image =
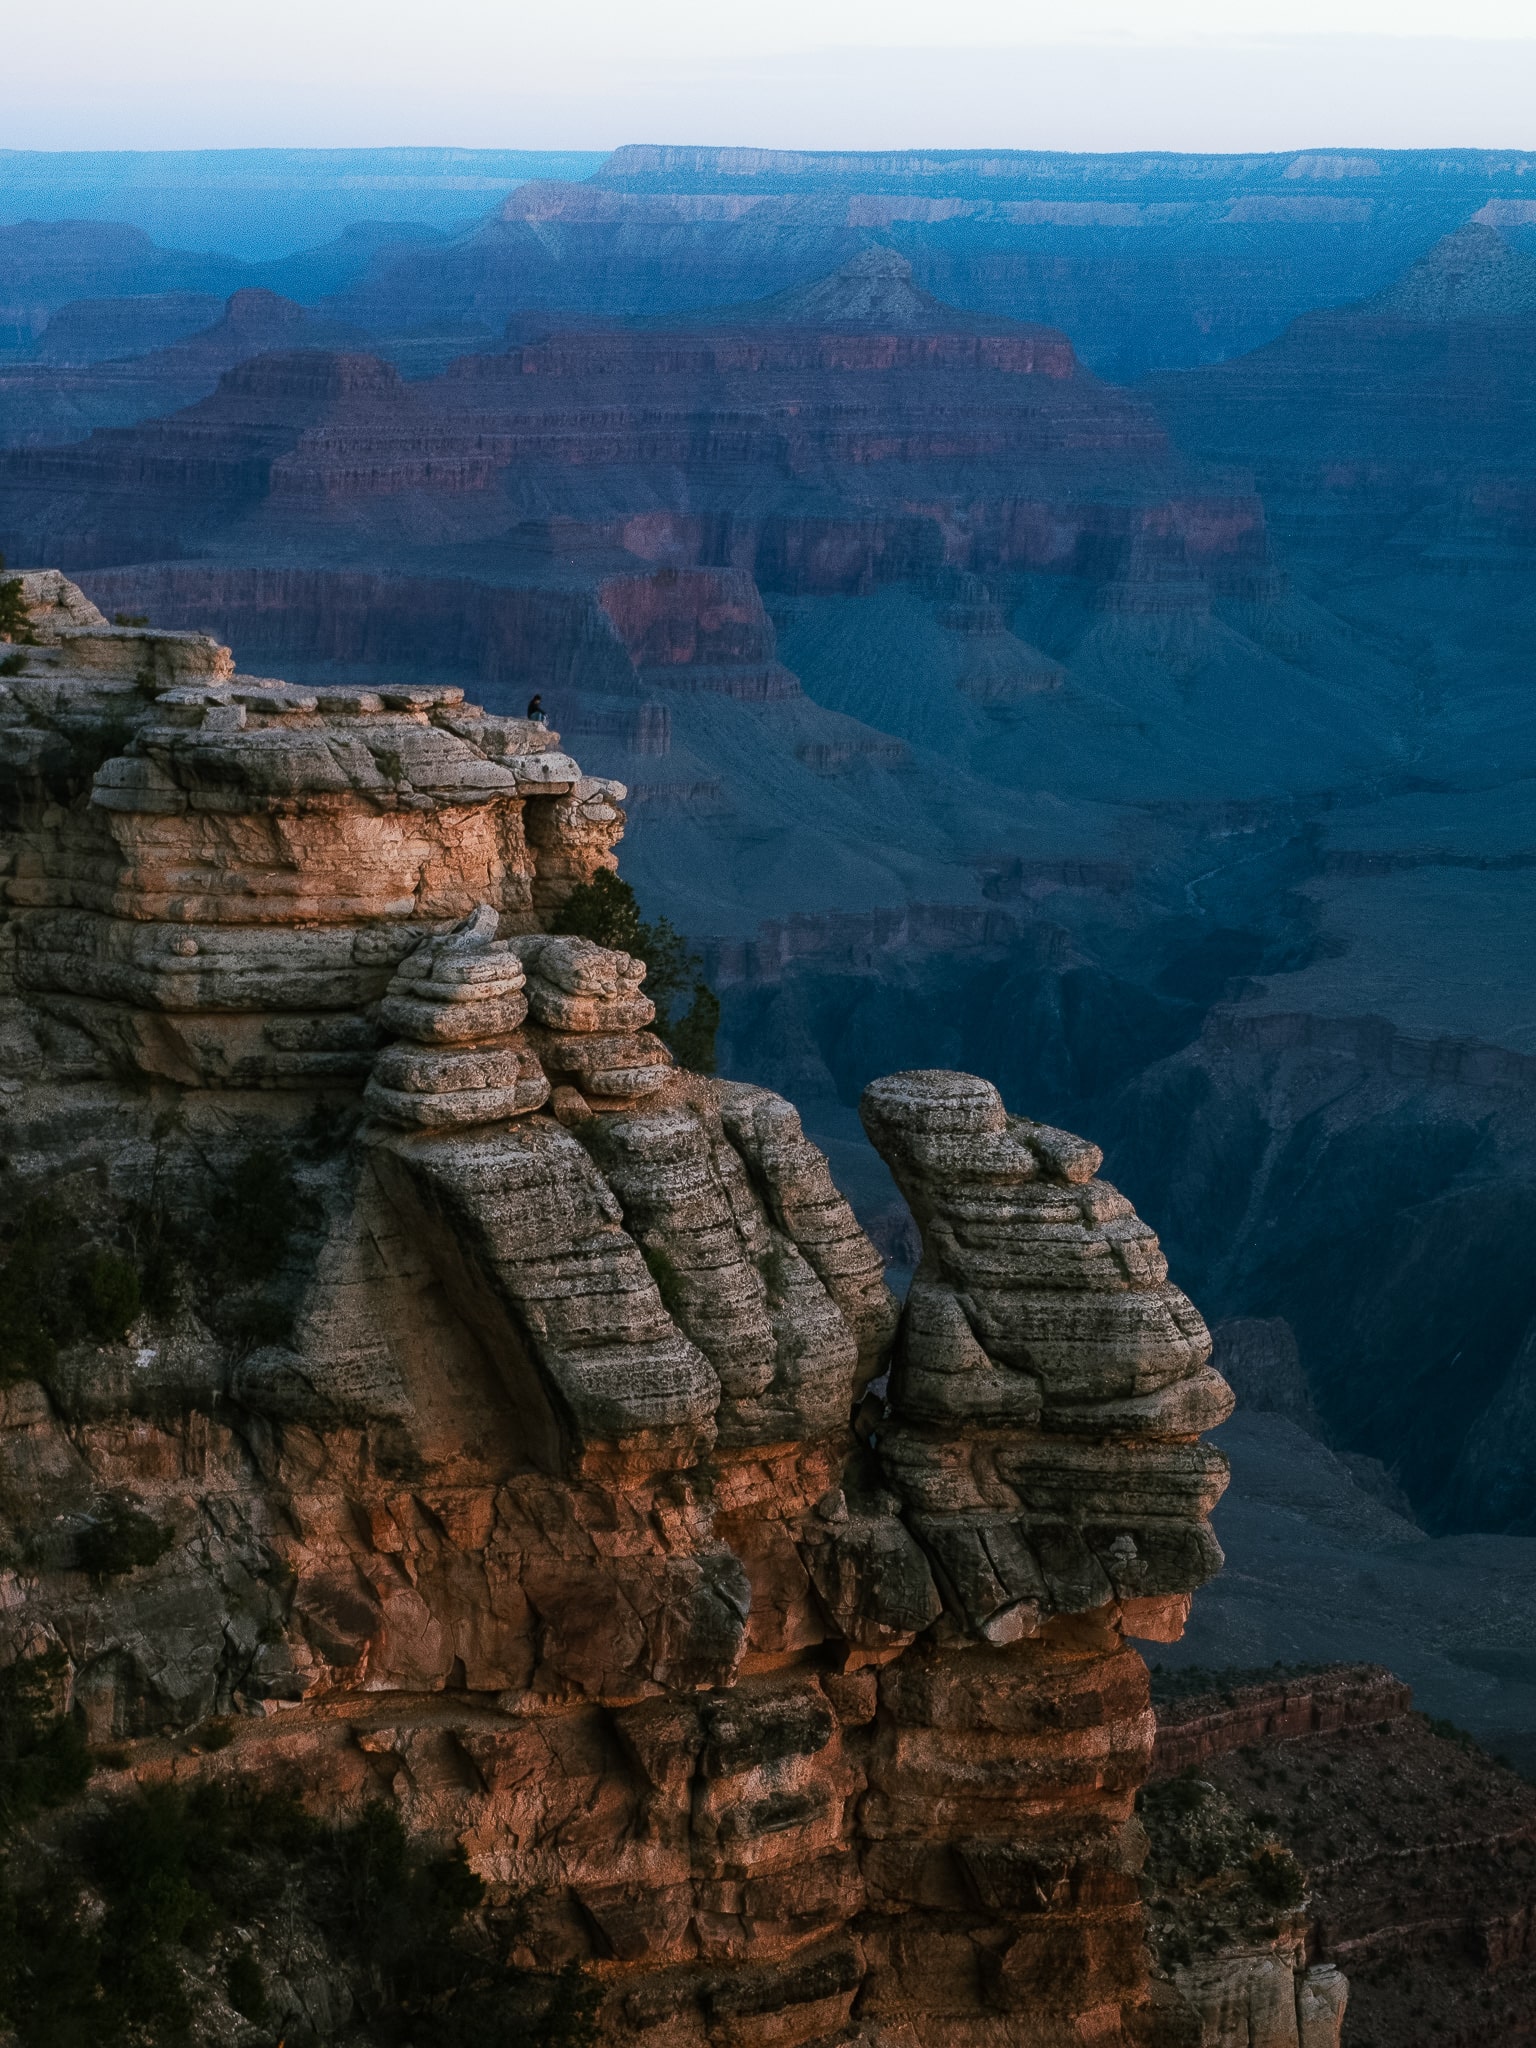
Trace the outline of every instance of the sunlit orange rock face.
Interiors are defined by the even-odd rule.
[[[790,1104],[763,1089],[680,1071],[656,1032],[638,961],[547,928],[571,888],[613,862],[624,791],[586,777],[542,727],[479,715],[455,689],[306,690],[241,676],[212,641],[107,625],[61,577],[28,575],[22,667],[0,683],[5,914],[0,1049],[8,1202],[52,1192],[95,1228],[197,1246],[187,1287],[115,1343],[76,1345],[2,1395],[3,1654],[63,1645],[74,1703],[141,1779],[254,1770],[334,1813],[386,1797],[418,1833],[464,1845],[517,1958],[594,1974],[604,2040],[756,2048],[856,2037],[918,2048],[1152,2040],[1133,1805],[1154,1732],[1136,1637],[1169,1638],[1220,1557],[1206,1521],[1224,1470],[1199,1437],[1229,1406],[1202,1321],[1088,1143],[1008,1113],[991,1084],[951,1072],[894,1074],[867,1090],[863,1114],[921,1229],[923,1257],[904,1308]],[[175,1535],[158,1563],[104,1579],[78,1569],[77,1539],[106,1499],[131,1500]],[[204,1755],[186,1734],[211,1712],[232,1716],[233,1743]],[[254,1160],[288,1213],[250,1205]]]

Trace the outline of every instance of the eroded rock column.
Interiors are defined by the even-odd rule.
[[[1043,2043],[1123,2040],[1150,2022],[1137,1877],[1143,1846],[1132,1806],[1149,1764],[1153,1731],[1145,1667],[1126,1638],[1177,1636],[1192,1593],[1222,1562],[1206,1517],[1226,1484],[1224,1461],[1197,1438],[1230,1411],[1230,1393],[1208,1364],[1210,1340],[1196,1309],[1171,1283],[1155,1237],[1098,1173],[1098,1148],[1007,1112],[995,1088],[976,1077],[930,1070],[887,1077],[866,1089],[861,1114],[922,1229],[923,1252],[897,1337],[878,1457],[939,1584],[945,1613],[923,1641],[884,1673],[863,1823],[871,1908],[862,2012],[911,2027],[918,2041]]]

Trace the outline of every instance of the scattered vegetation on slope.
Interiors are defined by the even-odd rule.
[[[99,1580],[122,1575],[156,1563],[173,1542],[173,1532],[157,1523],[129,1498],[114,1496],[102,1501],[76,1539],[75,1552],[77,1566]]]
[[[1154,1661],[1150,1666],[1151,1696],[1155,1707],[1167,1707],[1179,1701],[1208,1695],[1216,1705],[1233,1706],[1242,1688],[1279,1683],[1289,1677],[1335,1667],[1320,1667],[1314,1664],[1288,1664],[1278,1660],[1267,1666],[1213,1668],[1199,1665],[1171,1668]]]
[[[480,2048],[514,2039],[528,2048],[590,2048],[596,1993],[579,1973],[540,1974],[505,1963],[477,1916],[485,1894],[460,1850],[444,1854],[411,1844],[394,1810],[377,1804],[346,1826],[327,1826],[308,1815],[292,1793],[240,1779],[195,1787],[161,1784],[55,1820],[44,1845],[24,1834],[28,1822],[77,1798],[88,1783],[92,1764],[77,1724],[53,1705],[63,1677],[63,1654],[55,1651],[0,1671],[0,2022],[24,2048],[173,2048],[228,2031],[234,2014],[248,2023],[239,2038],[292,2043],[330,2039],[368,2048]],[[306,1970],[330,1977],[334,2028],[294,2010],[294,1928]]]
[[[1245,1812],[1216,1785],[1191,1770],[1174,1779],[1147,1785],[1137,1803],[1151,1845],[1142,1878],[1153,1953],[1164,1971],[1239,1942],[1271,1940],[1281,1932],[1281,1919],[1300,1908],[1306,1895],[1306,1876],[1295,1856],[1273,1830],[1274,1815]]]
[[[46,1191],[0,1215],[0,1383],[19,1377],[48,1378],[62,1350],[85,1341],[100,1345],[124,1341],[142,1313],[166,1323],[187,1307],[237,1351],[287,1338],[301,1278],[303,1239],[316,1239],[324,1208],[303,1168],[331,1162],[350,1137],[356,1110],[322,1103],[290,1144],[260,1138],[216,1163],[217,1177],[195,1202],[154,1197],[115,1211],[73,1189]]]
[[[1324,1959],[1340,1962],[1351,1984],[1346,2038],[1358,2048],[1440,2048],[1446,2043],[1525,2041],[1536,2006],[1536,1962],[1528,1932],[1536,1889],[1536,1789],[1452,1723],[1411,1713],[1395,1719],[1270,1742],[1247,1742],[1145,1790],[1140,1807],[1151,1845],[1144,1879],[1154,1946],[1164,1969],[1207,1955],[1222,1928],[1244,1940],[1280,1911],[1304,1870],[1307,1896],[1301,1904]],[[1202,1673],[1213,1703],[1278,1673],[1234,1670]],[[1253,1861],[1264,1842],[1287,1845],[1288,1862]]]
[[[73,1720],[54,1711],[54,1697],[65,1672],[65,1652],[56,1647],[43,1654],[20,1659],[0,1671],[0,1848],[13,1831],[44,1809],[67,1801],[84,1787],[91,1771],[83,1735]]]
[[[296,1240],[317,1230],[322,1220],[322,1203],[299,1181],[298,1162],[322,1158],[337,1149],[351,1126],[328,1111],[317,1110],[294,1146],[259,1140],[240,1152],[209,1193],[202,1211],[192,1218],[160,1201],[149,1205],[137,1216],[135,1228],[145,1307],[165,1318],[190,1298],[204,1321],[238,1349],[283,1341],[290,1332],[293,1308],[292,1287],[282,1283]]]
[[[139,1312],[142,1289],[133,1260],[98,1239],[59,1203],[44,1196],[23,1205],[0,1246],[0,1377],[47,1372],[62,1345],[88,1339],[102,1343],[122,1340]]]

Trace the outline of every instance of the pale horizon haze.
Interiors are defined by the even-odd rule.
[[[470,0],[270,0],[260,10],[157,0],[126,10],[113,0],[65,0],[11,16],[5,34],[14,88],[0,117],[0,148],[58,150],[391,146],[603,150],[637,140],[791,148],[1011,148],[1223,151],[1334,147],[1536,147],[1536,10],[1509,0],[1361,0],[1135,5],[1123,0],[1052,6],[973,0],[941,9],[902,0],[790,0],[769,8],[714,7],[673,0],[644,9],[612,0],[557,7]]]

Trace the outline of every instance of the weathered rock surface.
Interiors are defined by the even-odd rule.
[[[481,716],[455,688],[299,689],[237,675],[228,651],[201,637],[106,626],[60,577],[26,576],[18,669],[1,683],[0,1116],[8,1215],[48,1195],[99,1242],[175,1247],[182,1280],[116,1342],[65,1346],[7,1385],[0,1443],[0,1645],[7,1656],[63,1645],[73,1702],[97,1740],[123,1743],[141,1780],[236,1768],[295,1782],[319,1809],[392,1799],[412,1829],[462,1845],[490,1888],[490,1927],[538,1967],[579,1963],[601,1986],[603,2040],[769,2048],[842,2036],[984,2048],[1152,2039],[1132,1805],[1152,1753],[1146,1673],[1128,1638],[1177,1634],[1192,1591],[1221,1561],[1205,1519],[1224,1472],[1197,1437],[1228,1408],[1203,1324],[1089,1144],[1007,1113],[990,1084],[952,1073],[895,1074],[867,1092],[865,1120],[910,1200],[924,1243],[912,1300],[899,1318],[870,1245],[788,1104],[766,1091],[680,1072],[654,1036],[639,961],[544,929],[568,890],[613,860],[624,790],[588,779],[542,728]],[[88,1575],[80,1543],[111,1501],[131,1500],[171,1536],[158,1562]],[[221,1761],[196,1758],[181,1738],[212,1710],[236,1717]]]
[[[1230,1412],[1230,1393],[1207,1364],[1211,1341],[1196,1310],[1168,1281],[1156,1240],[1113,1188],[1096,1179],[1099,1150],[1066,1133],[1008,1115],[995,1088],[978,1078],[935,1071],[894,1075],[866,1089],[862,1115],[923,1232],[924,1257],[915,1275],[892,1370],[892,1421],[881,1442],[882,1458],[939,1558],[959,1609],[986,1640],[1005,1643],[1033,1633],[1042,1616],[1130,1602],[1144,1633],[1178,1632],[1188,1592],[1219,1568],[1220,1553],[1204,1519],[1225,1486],[1224,1461],[1195,1441]]]
[[[1228,1682],[1219,1694],[1186,1700],[1160,1714],[1153,1771],[1166,1777],[1251,1744],[1288,1742],[1309,1736],[1369,1727],[1381,1732],[1386,1725],[1401,1721],[1413,1706],[1411,1688],[1380,1665],[1342,1665],[1292,1676],[1288,1674]]]

